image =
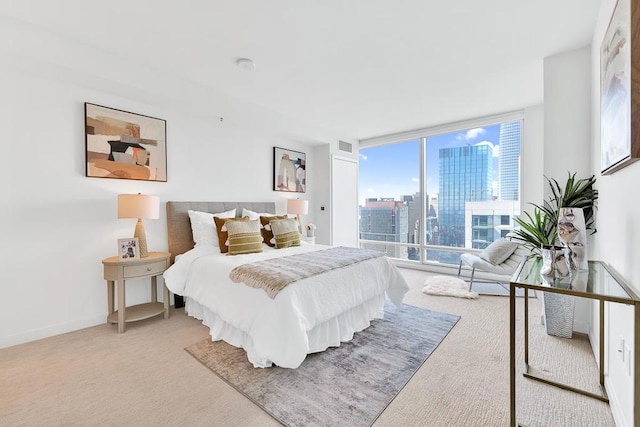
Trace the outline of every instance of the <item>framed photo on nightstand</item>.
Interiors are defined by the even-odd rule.
[[[132,238],[124,238],[118,239],[118,258],[123,261],[140,259],[139,246],[139,242],[137,237]]]

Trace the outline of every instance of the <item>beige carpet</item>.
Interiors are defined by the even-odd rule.
[[[207,336],[207,328],[178,309],[168,321],[158,318],[131,324],[125,334],[117,335],[114,325],[103,325],[35,342],[0,350],[0,425],[23,426],[135,425],[140,426],[175,425],[204,426],[277,426],[277,422],[199,363],[182,349]],[[476,300],[426,295],[421,292],[427,274],[418,271],[401,270],[412,287],[404,302],[434,310],[461,315],[460,321],[377,420],[374,426],[507,426],[509,418],[508,333],[508,298],[483,296]],[[595,400],[528,380],[518,376],[518,408],[520,422],[529,426],[614,426],[608,405]],[[597,370],[593,356],[584,338],[568,340],[547,336],[536,318],[538,300],[531,300],[531,363],[569,379],[576,385],[583,383],[597,387]],[[521,319],[523,298],[517,301]]]

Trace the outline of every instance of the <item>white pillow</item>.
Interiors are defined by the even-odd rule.
[[[243,208],[241,217],[243,217],[248,216],[250,220],[259,220],[260,216],[274,216],[274,214],[270,213],[259,213]]]
[[[236,210],[235,208],[225,212],[211,214],[211,213],[188,210],[195,246],[211,245],[217,248],[219,246],[216,228],[213,218],[215,216],[221,218],[235,218]]]
[[[482,251],[478,256],[488,262],[494,265],[499,265],[512,255],[518,247],[519,243],[503,238],[501,238],[493,242]]]

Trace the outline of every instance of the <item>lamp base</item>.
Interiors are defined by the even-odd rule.
[[[148,251],[145,231],[144,226],[142,219],[139,218],[136,224],[134,235],[134,237],[138,238],[139,243],[139,247],[140,257],[143,258],[148,257]]]
[[[296,214],[296,217],[298,224],[299,233],[302,234],[301,216],[300,214]]]

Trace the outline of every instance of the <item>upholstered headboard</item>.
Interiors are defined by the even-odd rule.
[[[244,208],[260,213],[271,213],[275,214],[275,202],[224,202],[170,201],[166,203],[167,216],[168,238],[168,247],[171,254],[171,262],[173,262],[176,256],[186,252],[194,247],[194,243],[188,211],[191,210],[211,213],[215,213],[227,211],[236,208],[236,216],[240,217]]]

